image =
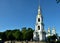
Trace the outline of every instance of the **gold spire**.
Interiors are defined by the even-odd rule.
[[[38,7],[38,17],[42,16],[41,15],[40,3],[40,0],[39,0]]]
[[[40,6],[39,4],[38,10],[38,14],[40,14]]]
[[[38,5],[38,13],[40,16],[41,12],[40,5],[40,0],[39,0]]]

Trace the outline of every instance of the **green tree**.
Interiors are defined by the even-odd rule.
[[[33,40],[33,29],[32,28],[28,28],[27,30],[27,34],[26,35],[28,41],[29,39],[29,42],[32,38]]]
[[[51,39],[54,41],[52,42],[56,42],[57,36],[58,35],[55,35],[51,36]]]
[[[60,0],[56,0],[57,4],[58,2],[59,4]]]
[[[49,43],[50,43],[51,39],[51,36],[48,36],[47,38]]]
[[[22,40],[22,31],[21,33],[19,29],[15,29],[14,31],[13,29],[13,35],[15,38],[15,40]]]
[[[2,39],[3,32],[0,32],[0,39]]]
[[[4,32],[0,32],[0,38],[3,40],[12,40],[10,41],[15,40],[31,40],[33,37],[33,29],[32,28],[28,28],[28,29],[25,27],[23,27],[21,31],[18,29],[11,30],[7,30]]]
[[[22,31],[23,36],[23,40],[26,40],[27,28],[25,27],[23,27],[21,33]]]
[[[48,36],[47,38],[49,43],[55,43],[57,38],[57,35],[52,35],[54,36]]]
[[[6,32],[0,32],[0,38],[5,41],[7,39],[5,33]]]
[[[12,30],[9,30],[5,31],[5,33],[8,41],[9,40],[14,40],[14,37],[12,33],[13,33]]]

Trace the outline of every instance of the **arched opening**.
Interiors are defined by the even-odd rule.
[[[40,30],[40,26],[38,26],[38,30]]]
[[[40,22],[40,18],[38,18],[38,22]]]

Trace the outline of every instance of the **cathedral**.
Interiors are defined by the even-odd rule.
[[[35,29],[33,33],[33,40],[40,41],[45,41],[48,36],[52,36],[52,35],[56,34],[56,32],[55,28],[52,29],[52,33],[49,27],[47,31],[47,33],[44,29],[43,17],[41,13],[41,9],[39,4],[38,10],[38,13],[36,17],[36,20]]]

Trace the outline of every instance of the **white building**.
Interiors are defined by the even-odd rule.
[[[52,31],[52,35],[54,35],[55,34],[56,36],[56,31],[54,27],[53,27]]]
[[[46,33],[46,37],[56,35],[56,31],[54,27],[53,27],[52,31],[49,27],[48,30]]]
[[[50,27],[49,27],[46,33],[46,37],[51,36],[51,32]]]
[[[44,41],[46,37],[46,34],[44,28],[43,17],[40,10],[40,5],[38,9],[38,14],[36,18],[35,30],[33,34],[33,39],[35,40]]]
[[[44,28],[43,17],[41,13],[40,6],[38,8],[38,13],[36,17],[36,18],[35,31],[33,33],[33,39],[39,41],[37,40],[41,41],[45,41],[46,39],[46,37],[56,34],[56,32],[55,28],[52,29],[52,33],[49,27],[47,32],[45,32]]]

